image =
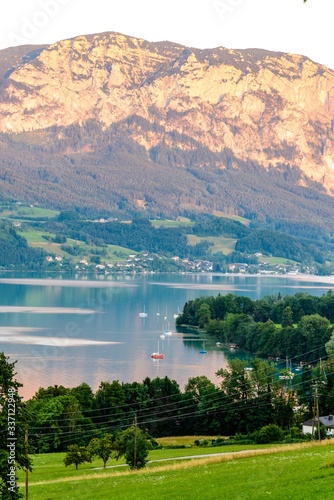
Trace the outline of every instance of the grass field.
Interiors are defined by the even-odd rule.
[[[234,251],[237,239],[227,238],[222,236],[218,237],[211,236],[199,237],[195,235],[187,235],[188,243],[190,245],[195,245],[200,242],[204,240],[211,242],[214,246],[210,247],[212,253],[222,252],[226,255]]]
[[[10,210],[4,209],[0,214],[0,218],[11,218],[13,217],[18,218],[22,217],[22,219],[47,218],[55,218],[60,212],[52,210],[36,207],[30,206],[18,206]]]
[[[20,235],[26,238],[30,246],[42,248],[49,254],[53,254],[69,258],[76,262],[82,259],[88,259],[93,254],[96,247],[87,244],[81,241],[68,238],[65,245],[76,246],[80,247],[80,255],[73,256],[61,249],[61,244],[52,242],[45,239],[43,235],[48,237],[51,239],[56,235],[43,231],[45,232],[34,230],[30,228],[30,229],[18,231]],[[136,252],[126,248],[114,245],[106,245],[106,255],[102,258],[111,263],[125,260],[129,254],[135,254]]]
[[[214,216],[218,217],[222,217],[232,219],[238,221],[243,224],[247,226],[250,224],[250,220],[240,216],[234,215],[230,215],[220,211],[214,210],[213,213]]]
[[[178,499],[201,500],[258,500],[264,498],[297,500],[330,499],[333,495],[334,467],[329,465],[334,464],[334,442],[326,441],[321,443],[311,443],[280,446],[251,450],[244,446],[241,454],[228,447],[216,448],[195,448],[179,450],[157,450],[150,452],[149,460],[160,460],[168,457],[172,460],[165,462],[153,462],[145,469],[137,471],[130,471],[119,463],[117,468],[101,469],[101,461],[83,465],[76,472],[74,466],[66,468],[62,465],[63,454],[39,455],[34,457],[35,472],[29,475],[29,500],[59,500],[92,499],[97,500],[119,498],[126,500],[174,500]],[[176,461],[174,457],[200,453],[218,453],[223,448],[224,455],[189,459]],[[24,479],[21,471],[19,483],[24,493],[23,483]]]
[[[170,228],[171,227],[190,227],[194,226],[195,223],[190,220],[185,218],[180,217],[176,220],[152,220],[150,221],[153,227],[157,228],[162,227]]]
[[[289,265],[293,265],[297,264],[297,262],[292,260],[287,259],[283,257],[277,257],[263,256],[259,256],[258,258],[259,262],[265,262],[270,264],[271,265],[280,265],[280,264],[284,265],[288,264]]]

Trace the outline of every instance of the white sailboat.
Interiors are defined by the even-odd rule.
[[[144,304],[143,311],[139,313],[139,317],[141,317],[146,318],[148,315],[145,310],[145,306]]]
[[[169,323],[170,322],[166,321],[164,322],[163,335],[166,336],[171,336],[173,332],[170,330]]]
[[[174,313],[173,317],[174,315],[174,319],[177,319],[180,314],[181,314],[178,306],[178,312],[176,313]]]

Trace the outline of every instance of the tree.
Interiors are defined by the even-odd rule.
[[[283,328],[287,327],[288,326],[292,326],[293,324],[293,314],[292,310],[290,306],[288,306],[283,309],[281,324]]]
[[[73,444],[75,445],[70,445],[68,448],[67,453],[64,459],[64,463],[65,467],[69,466],[70,465],[75,464],[76,468],[77,471],[78,469],[78,465],[79,465],[85,462],[91,462],[91,455],[89,451],[88,451],[86,447],[78,447],[80,446]]]
[[[270,425],[262,427],[259,432],[258,435],[257,442],[261,444],[266,444],[280,442],[284,440],[284,433],[281,428],[276,425],[277,424],[270,424]]]
[[[195,434],[220,434],[220,413],[219,408],[220,404],[218,388],[205,376],[198,376],[189,379],[185,387],[185,398],[188,397],[190,409],[193,414],[193,428]]]
[[[97,456],[103,460],[103,467],[106,468],[106,464],[109,459],[113,454],[116,456],[116,452],[113,443],[111,434],[106,434],[101,438],[93,438],[90,442],[87,448],[91,455],[92,456]]]
[[[31,470],[31,461],[27,458],[25,446],[25,435],[28,418],[26,406],[19,395],[18,390],[22,385],[15,378],[15,366],[16,362],[11,363],[2,351],[0,354],[0,498],[3,500],[12,499],[18,499],[22,497],[16,484],[16,467]]]
[[[132,426],[118,434],[115,444],[115,447],[117,451],[117,459],[124,455],[127,464],[129,465],[131,469],[136,469],[146,467],[149,445],[145,433],[141,429],[136,426]]]
[[[208,323],[209,323],[211,316],[210,307],[207,303],[203,303],[200,307],[197,313],[196,318],[199,328],[203,328]]]

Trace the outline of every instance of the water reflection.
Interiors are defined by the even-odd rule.
[[[217,384],[216,371],[226,366],[227,358],[243,356],[238,350],[234,352],[217,347],[215,341],[194,330],[176,332],[174,314],[181,310],[186,301],[201,296],[233,293],[254,299],[273,294],[292,295],[298,291],[307,291],[315,295],[326,293],[329,288],[333,288],[333,280],[319,278],[306,280],[302,278],[207,275],[197,275],[121,276],[116,278],[76,279],[59,278],[55,279],[17,275],[0,277],[0,349],[17,362],[18,379],[24,384],[24,397],[31,397],[39,387],[57,384],[72,387],[86,381],[95,391],[103,380],[117,380],[126,382],[141,381],[146,377],[167,376],[177,381],[182,389],[190,377],[205,375]],[[156,350],[158,340],[164,356],[164,360],[152,360],[149,355]],[[165,315],[173,333],[161,340]],[[148,316],[142,319],[139,315],[144,306]],[[204,341],[207,354],[199,354]]]

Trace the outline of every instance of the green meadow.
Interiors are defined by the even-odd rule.
[[[62,249],[62,244],[52,242],[51,239],[55,237],[55,234],[36,230],[30,228],[28,229],[19,230],[18,233],[26,239],[30,246],[44,249],[46,253],[73,259],[75,261],[79,261],[83,259],[89,260],[90,256],[95,252],[96,246],[90,245],[78,240],[67,238],[65,245],[74,246],[80,250],[79,255],[75,256],[71,255]],[[134,254],[138,253],[130,249],[114,245],[105,245],[106,255],[103,257],[110,262],[114,262],[126,260],[130,254]],[[45,237],[49,237],[48,241]]]
[[[216,253],[221,252],[226,255],[234,251],[236,242],[236,239],[219,236],[220,237],[210,236],[201,237],[194,235],[187,235],[188,245],[195,245],[200,242],[204,240],[209,241],[212,245],[210,248],[212,253]]]
[[[101,460],[80,466],[77,472],[74,466],[65,468],[62,462],[64,454],[37,455],[33,457],[34,463],[34,471],[29,477],[29,500],[50,500],[101,499],[121,498],[125,500],[173,500],[177,499],[222,500],[258,500],[264,498],[298,500],[319,500],[332,498],[334,481],[334,441],[326,441],[319,443],[309,443],[252,449],[246,446],[227,446],[219,448],[205,448],[165,449],[151,451],[148,457],[151,461],[145,469],[131,471],[121,462],[110,461],[106,469],[102,468]],[[21,470],[19,482],[24,494],[24,477]],[[210,457],[200,455],[212,453]],[[183,460],[178,458],[189,456]]]
[[[59,213],[58,211],[32,206],[28,206],[18,205],[8,209],[4,208],[0,213],[0,218],[13,218],[20,219],[21,216],[24,221],[24,219],[47,218],[55,218]]]

